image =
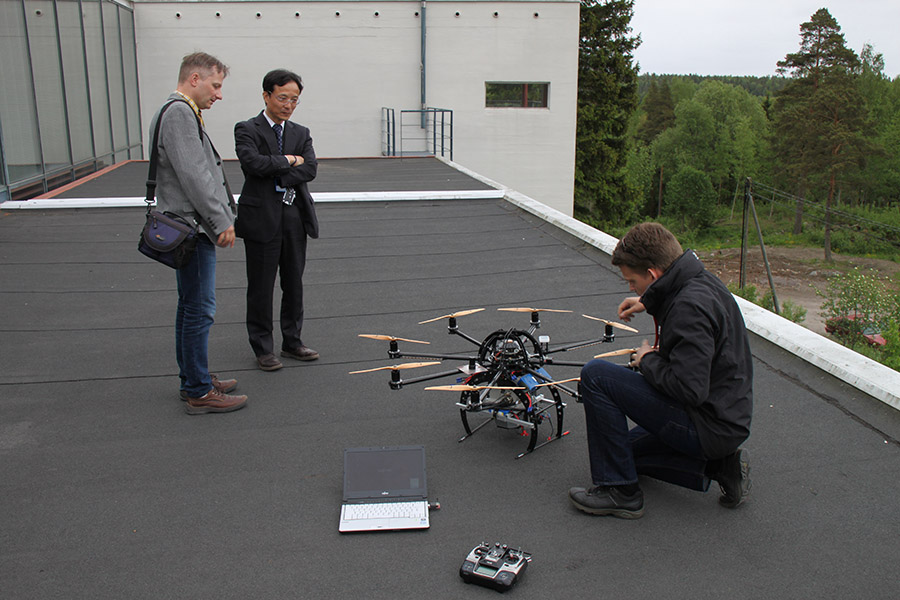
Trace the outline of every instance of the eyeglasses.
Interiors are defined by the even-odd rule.
[[[290,103],[292,105],[297,105],[299,101],[299,97],[293,97],[285,95],[280,95],[274,96],[269,92],[270,97],[274,98],[277,101],[282,104],[286,104]]]

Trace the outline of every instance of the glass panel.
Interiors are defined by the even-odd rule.
[[[40,146],[36,112],[33,101],[33,91],[22,4],[19,0],[0,0],[0,68],[0,121],[2,133],[3,152],[9,173],[10,185],[41,173]]]
[[[128,143],[131,148],[130,157],[137,159],[143,157],[142,140],[142,131],[140,123],[140,117],[136,57],[136,47],[133,12],[120,7],[121,41],[123,60],[125,100],[127,111],[127,121]]]
[[[45,171],[50,172],[71,165],[67,126],[63,98],[59,49],[57,35],[55,10],[51,0],[30,0],[26,5],[26,19],[30,46],[39,129],[42,143]]]
[[[62,53],[63,73],[65,88],[68,123],[74,164],[93,159],[93,145],[90,108],[87,84],[87,76],[81,25],[81,14],[78,2],[74,0],[58,0],[57,6]]]
[[[527,107],[547,107],[548,88],[550,84],[542,83],[531,83],[527,85]]]
[[[523,105],[523,85],[518,83],[498,83],[486,82],[486,107],[519,107]]]
[[[84,0],[82,4],[85,40],[87,51],[87,64],[93,129],[96,154],[98,158],[104,157],[112,152],[109,99],[106,81],[106,67],[100,4],[98,0]]]
[[[113,135],[113,147],[117,151],[128,147],[127,127],[125,109],[125,97],[122,64],[122,53],[119,30],[118,6],[110,2],[103,2],[103,29],[106,54],[110,117]]]
[[[547,107],[548,83],[508,83],[486,82],[486,99],[485,103],[486,107]]]

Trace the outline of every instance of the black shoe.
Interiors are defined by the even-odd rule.
[[[616,486],[595,486],[589,489],[579,488],[570,488],[569,493],[569,499],[580,511],[595,515],[609,515],[626,519],[637,519],[643,515],[643,492],[639,489],[633,495],[626,495]]]
[[[751,488],[749,456],[746,450],[739,449],[738,451],[722,459],[723,463],[722,470],[714,479],[719,483],[721,494],[718,501],[723,506],[729,508],[735,508],[745,501]]]
[[[302,345],[293,349],[284,349],[280,352],[282,356],[292,358],[303,361],[311,361],[319,358],[318,352],[305,346]]]
[[[283,367],[282,363],[272,354],[265,354],[257,357],[257,362],[258,368],[264,371],[272,371],[280,369]]]

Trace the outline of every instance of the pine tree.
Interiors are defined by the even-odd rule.
[[[836,20],[823,8],[814,13],[809,21],[800,26],[801,43],[799,52],[786,55],[785,59],[777,63],[780,73],[790,72],[792,79],[776,97],[775,114],[776,153],[787,173],[798,182],[801,197],[818,184],[827,186],[824,248],[826,261],[831,261],[831,234],[830,213],[842,174],[859,163],[870,148],[864,134],[869,127],[865,103],[856,85],[860,62],[855,52],[846,47],[844,37]],[[794,232],[798,232],[802,217],[801,206],[799,202]]]
[[[626,181],[627,131],[629,119],[637,105],[637,70],[633,63],[632,51],[641,43],[639,37],[629,37],[634,0],[582,0],[581,9],[575,179],[575,215],[587,221],[624,224],[637,216],[639,197]]]
[[[638,129],[636,136],[648,145],[663,131],[674,125],[675,119],[674,102],[667,81],[661,80],[658,86],[655,80],[651,80],[650,86],[643,103],[643,108],[647,118]]]

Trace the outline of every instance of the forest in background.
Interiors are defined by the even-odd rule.
[[[786,49],[776,77],[752,77],[640,74],[632,54],[641,42],[629,27],[635,0],[582,0],[575,186],[575,217],[617,237],[639,221],[656,220],[673,230],[685,247],[703,250],[740,247],[743,230],[743,199],[751,198],[759,220],[759,233],[767,245],[819,247],[824,261],[832,264],[833,253],[900,261],[900,77],[892,79],[885,74],[883,57],[869,44],[857,52],[848,48],[838,23],[824,7],[799,26],[798,46]],[[823,307],[831,316],[860,315],[843,341],[858,346],[863,328],[877,327],[889,341],[874,357],[900,370],[900,282],[881,280],[877,275],[852,273],[836,278]]]
[[[774,76],[761,77],[751,76],[708,76],[692,74],[687,75],[665,74],[649,73],[651,74],[639,74],[637,91],[639,99],[644,100],[652,84],[658,85],[667,84],[671,89],[673,85],[677,88],[682,87],[688,96],[692,94],[692,89],[706,81],[717,81],[724,84],[742,88],[752,95],[762,98],[775,96],[786,84],[788,80],[784,77]]]
[[[576,170],[575,214],[579,219],[617,235],[638,221],[657,218],[701,246],[733,244],[735,235],[725,235],[721,224],[733,229],[734,201],[749,178],[762,193],[754,195],[773,243],[820,245],[826,261],[835,252],[896,258],[900,249],[900,79],[885,76],[883,57],[867,44],[858,54],[847,47],[839,25],[825,8],[800,25],[799,48],[785,48],[785,58],[777,64],[782,76],[757,77],[639,74],[631,54],[641,40],[629,34],[633,0],[583,1]]]

